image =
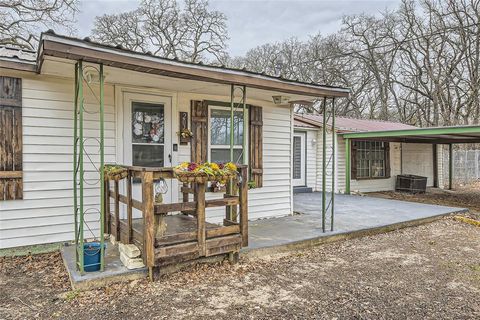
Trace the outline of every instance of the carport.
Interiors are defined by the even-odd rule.
[[[350,133],[343,133],[342,135],[345,140],[346,156],[345,193],[350,195],[351,171],[351,156],[352,142],[357,140],[364,141],[374,141],[391,142],[433,144],[434,180],[434,185],[438,187],[437,148],[438,145],[449,145],[449,189],[452,189],[453,173],[453,144],[480,143],[480,126],[456,126],[454,127],[438,127],[384,131],[377,131]]]

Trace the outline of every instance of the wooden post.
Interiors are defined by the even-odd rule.
[[[149,268],[149,275],[150,281],[153,281],[154,253],[154,247],[155,235],[154,227],[155,222],[154,215],[153,182],[153,172],[145,171],[142,174],[142,195],[143,209],[144,231],[144,257],[143,257],[145,265]]]
[[[120,204],[119,201],[119,184],[118,180],[115,180],[114,185],[114,200],[115,220],[115,241],[120,241],[120,219],[119,208]]]
[[[132,202],[132,179],[131,172],[129,169],[128,174],[126,181],[127,185],[127,230],[128,228],[127,242],[128,244],[132,243],[133,233]]]
[[[200,256],[206,256],[206,243],[205,210],[205,196],[206,186],[205,181],[201,183],[197,183],[197,205],[196,209],[197,219],[197,238],[199,249]]]
[[[110,203],[110,182],[107,177],[104,182],[105,184],[104,193],[105,191],[105,204],[104,202],[105,208],[105,233],[110,234],[111,234],[111,226],[110,222],[111,220]]]
[[[238,182],[234,179],[230,179],[227,181],[226,190],[226,194],[230,196],[234,196],[238,195],[238,188],[236,182]],[[226,209],[226,219],[232,221],[236,222],[238,213],[237,210],[237,206],[227,206]]]
[[[183,192],[182,195],[182,201],[185,203],[189,201],[189,193],[187,192]],[[183,188],[189,188],[189,183],[185,182],[183,184]],[[186,215],[187,215],[187,212],[186,211],[182,211],[183,214]]]
[[[248,244],[248,167],[243,165],[240,169],[241,183],[239,193],[239,200],[240,222],[240,231],[242,235],[242,246],[247,248]]]

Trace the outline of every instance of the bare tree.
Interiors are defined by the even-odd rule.
[[[75,15],[78,11],[78,0],[0,0],[0,44],[14,46],[26,49],[34,49],[38,43],[39,28],[47,29],[52,28],[59,28],[68,32],[73,32],[73,24]]]
[[[345,17],[341,31],[325,38],[318,34],[303,42],[293,38],[280,43],[266,44],[248,51],[245,56],[229,60],[231,65],[274,75],[282,75],[289,78],[351,88],[351,96],[337,104],[338,114],[375,119],[395,120],[422,126],[430,126],[480,123],[480,0],[404,0],[395,12],[385,12],[380,18],[365,14]],[[321,112],[317,103],[312,106],[301,106],[302,111]],[[277,71],[278,61],[282,67],[281,73]]]
[[[225,54],[227,35],[226,17],[223,13],[209,9],[208,0],[184,0],[183,8],[174,0],[143,0],[136,10],[124,13],[96,17],[92,37],[101,42],[114,45],[120,45],[129,49],[144,52],[150,51],[154,54],[159,56],[197,62],[206,59],[210,59],[217,63],[223,61]]]

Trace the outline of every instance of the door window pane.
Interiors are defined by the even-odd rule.
[[[164,106],[160,104],[152,104],[133,102],[132,105],[132,143],[151,143],[164,144]]]
[[[134,144],[132,149],[133,149],[132,163],[134,166],[155,167],[164,167],[164,145],[152,145],[138,144]]]
[[[132,135],[132,165],[136,166],[155,167],[160,167],[164,166],[164,145],[165,139],[164,104],[153,104],[137,102],[132,102],[132,125],[131,129]]]

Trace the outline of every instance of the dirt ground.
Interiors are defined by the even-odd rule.
[[[141,280],[86,292],[69,291],[68,281],[59,253],[0,259],[0,319],[222,319],[452,319],[480,319],[480,228],[447,218],[434,223],[384,234],[341,242],[290,253],[270,256],[253,261],[243,258],[236,266],[225,263],[214,266],[202,266],[160,278],[154,283]]]
[[[475,219],[480,220],[480,181],[479,181],[466,186],[456,186],[453,191],[434,188],[428,188],[426,194],[414,194],[395,192],[392,191],[369,193],[368,196],[376,196],[384,198],[433,204],[440,205],[468,208],[471,212],[467,215]]]

